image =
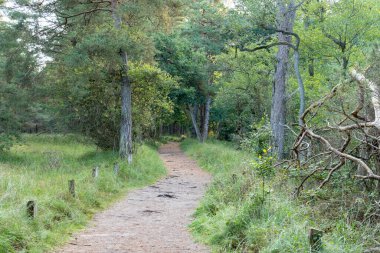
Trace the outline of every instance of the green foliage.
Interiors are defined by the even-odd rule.
[[[271,179],[275,174],[275,170],[273,166],[274,158],[268,155],[267,150],[264,149],[263,154],[264,152],[264,156],[259,156],[258,159],[253,161],[251,166],[256,175],[262,178],[263,178],[263,180],[267,179]]]
[[[12,134],[8,132],[6,133],[4,133],[0,134],[0,151],[2,152],[8,150],[17,142],[18,138],[18,134],[16,133]]]
[[[206,113],[206,102],[210,97],[214,95],[218,87],[215,85],[218,73],[219,65],[216,60],[216,56],[225,51],[229,32],[228,22],[224,22],[229,13],[224,6],[218,3],[211,3],[207,1],[190,2],[187,12],[186,19],[180,25],[176,31],[168,35],[164,33],[156,37],[156,46],[159,51],[155,58],[159,63],[161,68],[165,70],[170,74],[178,78],[180,84],[180,88],[173,91],[171,95],[177,106],[176,112],[181,111],[187,114],[196,112],[197,116],[193,126],[198,125],[202,133],[203,129],[202,124],[208,117],[209,109]],[[175,118],[180,118],[179,113],[177,113]]]
[[[200,84],[206,77],[205,69],[201,67],[206,63],[205,56],[193,50],[192,49],[192,44],[189,40],[179,34],[158,34],[155,39],[156,43],[156,47],[158,51],[155,57],[161,68],[173,76],[178,77],[184,88],[189,88]]]
[[[178,34],[169,35],[161,34],[156,37],[156,47],[159,51],[156,55],[156,60],[158,61],[160,68],[164,70],[177,79],[180,85],[180,86],[172,89],[170,93],[170,99],[174,102],[176,109],[175,119],[180,121],[185,109],[186,111],[188,106],[194,103],[204,104],[204,82],[207,78],[207,73],[203,67],[207,61],[204,55],[192,50],[192,46],[190,41],[182,37]]]
[[[180,135],[182,136],[177,137],[179,136],[161,136],[160,138],[160,142],[164,143],[173,142],[179,142],[184,141],[187,137],[184,135]]]
[[[61,107],[61,115],[64,116],[67,112],[67,108],[72,117],[68,123],[71,129],[76,129],[93,138],[98,146],[105,149],[109,148],[117,149],[118,145],[120,118],[121,111],[120,90],[120,86],[113,77],[110,72],[103,69],[104,72],[88,76],[88,70],[87,65],[72,69],[67,65],[67,75],[73,71],[77,73],[76,77],[68,76],[69,82],[63,79],[61,88],[60,95],[68,98]],[[177,86],[177,82],[166,73],[151,65],[147,64],[134,64],[130,63],[129,77],[132,84],[132,111],[134,131],[135,138],[140,139],[144,137],[148,137],[156,127],[169,117],[173,110],[173,105],[168,96],[170,90]],[[80,86],[70,86],[71,81],[83,84]],[[94,61],[95,65],[100,62]]]
[[[246,134],[246,136],[241,140],[240,145],[243,149],[253,153],[257,155],[262,155],[266,153],[270,150],[271,135],[271,131],[270,124],[265,116],[258,123],[253,125],[250,132]]]
[[[30,47],[31,39],[31,33],[23,22],[21,22],[11,24],[0,22],[0,29],[1,34],[0,39],[0,131],[0,152],[10,148],[15,142],[19,133],[23,130],[29,130],[31,126],[39,125],[42,121],[39,115],[42,110],[37,107],[43,96],[38,93],[38,84],[41,79],[38,72],[38,64],[35,49]]]
[[[0,252],[40,252],[51,251],[54,246],[64,243],[73,231],[83,227],[95,212],[105,208],[114,200],[124,195],[127,190],[149,184],[165,174],[166,170],[155,150],[145,145],[140,148],[132,165],[128,165],[118,159],[117,154],[110,152],[99,151],[88,139],[75,135],[27,135],[23,135],[23,145],[13,147],[10,151],[2,154],[0,158],[0,193],[2,197],[0,201],[1,210],[0,215]],[[25,207],[28,200],[33,200],[37,202],[39,211],[36,219],[32,221],[26,217]],[[75,179],[77,186],[77,198],[73,198],[68,194],[67,183],[71,179]],[[120,173],[118,177],[113,176],[113,165],[116,161],[120,164]],[[100,166],[99,176],[95,181],[91,175],[91,170],[96,166]]]
[[[178,86],[178,82],[168,74],[157,68],[150,65],[137,65],[131,68],[130,77],[133,83],[137,83],[133,87],[133,113],[135,124],[135,132],[137,132],[138,136],[149,137],[149,135],[157,126],[161,125],[168,120],[173,112],[173,101],[169,98],[169,93]]]
[[[302,39],[301,46],[301,53],[309,58],[316,72],[323,73],[327,77],[337,82],[343,74],[335,75],[338,73],[343,73],[348,70],[347,67],[352,66],[364,60],[363,56],[374,43],[375,43],[380,31],[378,26],[379,20],[378,10],[380,6],[378,1],[370,0],[362,1],[346,0],[338,1],[333,4],[326,1],[311,1],[306,3],[304,8],[300,12],[306,17],[297,23],[295,32],[299,33]]]
[[[188,14],[189,20],[183,24],[183,29],[180,33],[184,36],[191,42],[191,47],[196,51],[203,53],[208,57],[217,55],[221,53],[225,47],[226,36],[227,28],[224,21],[226,18],[227,11],[223,5],[215,3],[213,4],[206,0],[202,0],[194,2],[190,5]]]
[[[253,125],[257,124],[261,119],[270,109],[270,98],[271,82],[270,75],[272,71],[269,67],[272,63],[273,57],[267,52],[262,51],[255,54],[231,50],[226,54],[219,55],[216,59],[224,71],[220,71],[220,76],[215,84],[218,88],[216,93],[212,110],[211,119],[218,123],[218,128],[213,130],[218,130],[218,138],[240,142],[250,131]]]

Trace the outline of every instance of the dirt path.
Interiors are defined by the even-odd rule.
[[[170,143],[162,146],[159,151],[160,155],[166,166],[169,174],[165,179],[158,181],[155,185],[130,192],[125,199],[117,203],[109,209],[96,215],[88,228],[78,234],[74,234],[72,240],[64,247],[56,252],[62,253],[73,252],[78,253],[82,252],[95,253],[141,252],[148,253],[155,252],[159,253],[180,252],[210,252],[205,246],[194,243],[186,227],[191,221],[191,217],[200,199],[204,193],[206,184],[210,181],[210,175],[200,169],[193,160],[189,159],[180,149],[178,143]]]

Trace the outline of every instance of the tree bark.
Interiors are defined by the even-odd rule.
[[[121,55],[123,59],[123,70],[121,88],[121,112],[120,135],[120,140],[119,153],[122,160],[127,158],[129,165],[132,161],[132,113],[131,109],[132,105],[132,88],[130,82],[128,78],[128,60],[126,52],[122,50]]]
[[[192,109],[189,105],[189,113],[192,121],[193,127],[194,129],[198,140],[200,141],[202,140],[202,136],[201,135],[200,130],[197,123],[197,113],[198,109],[197,105],[194,105],[194,106]]]
[[[364,75],[354,69],[350,72],[352,78],[361,84],[367,84],[371,91],[371,98],[375,116],[373,121],[369,123],[370,125],[375,127],[380,130],[380,88],[378,84],[372,81],[367,79]]]
[[[202,137],[201,141],[202,143],[206,141],[208,136],[209,123],[210,111],[211,102],[211,98],[210,94],[207,94],[206,98],[205,111],[205,115],[203,124]]]
[[[299,114],[299,125],[303,127],[304,123],[302,119],[302,116],[305,110],[305,90],[304,85],[301,74],[299,70],[299,58],[300,58],[298,50],[294,51],[294,66],[295,72],[299,86],[300,101]]]
[[[289,47],[286,45],[280,45],[276,58],[277,58],[277,63],[273,88],[271,114],[271,125],[273,137],[274,150],[277,154],[278,159],[284,159],[285,135],[286,111],[286,85],[289,61]],[[277,29],[291,32],[293,31],[293,27],[295,15],[295,9],[294,0],[291,0],[287,7],[283,0],[279,0],[279,10],[277,16]],[[291,43],[291,36],[280,32],[278,32],[278,40],[284,42]]]
[[[349,62],[349,58],[345,56],[343,56],[342,59],[342,66],[344,73],[344,75],[346,75],[348,67]]]
[[[121,72],[121,116],[120,131],[119,154],[122,159],[127,159],[129,164],[132,163],[132,109],[131,111],[132,103],[132,90],[130,81],[128,77],[128,56],[126,50],[120,49],[119,53],[122,61]],[[111,3],[112,12],[112,16],[114,20],[114,25],[116,29],[121,30],[121,19],[117,12],[117,0],[112,0]]]

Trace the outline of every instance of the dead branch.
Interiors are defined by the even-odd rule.
[[[358,83],[358,99],[356,107],[351,113],[347,112],[342,102],[339,108],[330,105],[333,97],[337,94],[339,88],[342,84],[336,86],[324,97],[311,105],[306,109],[301,118],[305,123],[302,127],[293,145],[294,161],[299,167],[299,154],[303,149],[303,144],[307,138],[309,143],[318,145],[318,152],[301,165],[306,166],[319,157],[327,157],[319,164],[327,164],[325,166],[312,170],[301,182],[297,189],[297,196],[302,188],[306,181],[316,174],[327,170],[328,174],[320,184],[318,188],[323,188],[332,179],[333,175],[345,165],[349,161],[365,171],[363,176],[360,171],[355,177],[361,179],[368,179],[380,181],[380,175],[374,172],[379,170],[372,168],[374,159],[378,159],[380,138],[370,134],[369,128],[380,129],[380,90],[379,85],[368,79],[362,74],[354,69],[350,73],[353,80]],[[322,126],[317,130],[313,129],[309,126],[314,118],[322,107],[339,116],[343,116],[339,123],[332,126],[327,120],[327,128]],[[363,110],[365,103],[365,99],[366,85],[369,89],[371,94],[371,100],[375,115],[373,121],[366,121],[366,119],[358,114]],[[365,155],[357,154],[360,150],[365,150]],[[346,125],[342,125],[346,122],[352,122]],[[336,143],[341,143],[338,148]],[[343,133],[346,137],[342,136]]]
[[[327,149],[331,151],[340,157],[343,158],[350,160],[355,163],[361,166],[366,170],[367,174],[367,176],[355,175],[360,178],[380,180],[380,176],[375,174],[374,173],[370,167],[364,162],[360,159],[350,154],[345,153],[333,147],[328,140],[323,137],[319,135],[314,133],[311,129],[306,129],[307,134],[311,137],[319,140],[325,145]]]
[[[336,166],[331,169],[328,175],[325,179],[319,186],[320,189],[328,182],[330,181],[332,174],[342,167],[345,163],[345,161],[346,160],[342,159],[341,160]]]

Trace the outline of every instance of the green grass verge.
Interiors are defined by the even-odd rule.
[[[344,218],[345,210],[340,210],[342,214],[340,219],[327,219],[332,214],[326,213],[320,213],[316,204],[312,202],[296,200],[291,197],[291,193],[294,189],[286,174],[277,172],[276,176],[269,180],[263,188],[262,181],[252,169],[251,161],[255,158],[245,152],[235,150],[230,144],[214,141],[203,144],[193,140],[185,140],[181,145],[182,149],[189,155],[197,160],[200,166],[214,175],[213,181],[195,214],[195,219],[190,228],[197,239],[206,244],[210,245],[215,252],[245,252],[280,253],[309,252],[308,237],[308,232],[311,227],[320,228],[325,231],[323,238],[323,252],[340,253],[361,253],[367,242],[374,242],[380,231],[372,226],[362,226],[358,223],[347,223]],[[336,212],[336,209],[330,208],[331,212]]]
[[[117,155],[112,152],[98,150],[95,146],[80,136],[72,135],[44,135],[40,136],[25,135],[22,141],[23,145],[14,146],[9,152],[0,154],[0,252],[46,252],[65,242],[73,231],[84,227],[94,213],[105,208],[113,201],[122,196],[130,189],[147,185],[154,182],[165,174],[166,170],[155,149],[149,146],[144,145],[139,148],[131,167],[118,159]],[[26,216],[26,203],[30,200],[36,200],[38,207],[38,215],[33,221]],[[68,192],[68,183],[69,179],[75,179],[77,197],[73,198]],[[92,178],[91,171],[96,166],[100,166],[100,173],[97,179]],[[118,176],[113,175],[113,166],[116,161],[120,164],[120,172]]]

